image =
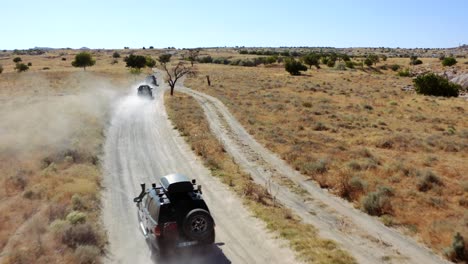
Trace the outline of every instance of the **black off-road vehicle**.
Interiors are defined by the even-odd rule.
[[[154,98],[152,92],[153,87],[152,89],[149,85],[140,85],[138,88],[138,95],[141,96],[148,97],[152,99]]]
[[[190,181],[186,176],[179,174],[171,174],[160,178],[161,187],[153,183],[151,189],[145,189],[145,184],[141,184],[142,191],[138,197],[134,198],[138,208],[138,217],[140,227],[144,235],[155,249],[159,251],[160,255],[164,255],[174,249],[188,246],[213,244],[215,239],[214,221],[207,206],[202,197],[201,185],[196,186],[196,180]]]

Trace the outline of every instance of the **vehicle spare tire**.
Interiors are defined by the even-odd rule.
[[[203,242],[208,243],[213,243],[214,237],[214,221],[209,212],[203,209],[192,209],[185,217],[183,223],[183,229],[184,233],[189,239]]]

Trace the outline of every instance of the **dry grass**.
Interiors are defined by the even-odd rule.
[[[275,203],[274,197],[265,188],[254,183],[249,176],[242,172],[238,166],[224,150],[221,144],[210,131],[202,109],[194,99],[186,95],[178,94],[172,97],[166,96],[166,102],[168,113],[177,128],[190,144],[197,155],[201,156],[207,167],[211,169],[213,175],[218,177],[238,194],[243,197],[246,205],[254,212],[255,216],[261,219],[267,223],[267,228],[278,233],[283,238],[289,241],[292,247],[298,254],[300,258],[310,263],[354,263],[352,257],[338,248],[334,242],[320,238],[314,228],[301,222],[291,211]]]
[[[92,254],[93,263],[99,262],[97,256],[103,254],[107,236],[100,231],[100,183],[101,177],[99,157],[101,153],[105,126],[108,121],[111,103],[117,94],[127,89],[134,79],[123,67],[104,64],[105,60],[98,59],[98,64],[86,72],[70,67],[71,55],[64,55],[68,60],[63,62],[55,52],[39,56],[21,56],[25,63],[32,62],[31,70],[23,73],[14,73],[11,59],[0,61],[5,70],[0,76],[0,129],[2,135],[0,139],[0,169],[2,173],[0,180],[0,208],[2,212],[0,219],[0,263],[87,263],[90,259],[83,255]],[[73,229],[71,223],[62,233],[54,231],[52,223],[65,220],[68,214],[75,209],[86,215],[86,226]],[[42,70],[47,66],[51,70]]]
[[[292,77],[279,65],[253,68],[207,64],[199,64],[199,77],[186,80],[186,86],[215,96],[225,103],[236,117],[255,138],[306,176],[316,180],[323,188],[329,188],[338,195],[355,202],[357,207],[361,207],[361,199],[372,192],[377,192],[378,187],[387,186],[395,191],[389,199],[390,208],[385,209],[385,214],[391,213],[392,225],[407,231],[438,251],[450,245],[453,234],[458,231],[468,239],[468,224],[465,201],[468,194],[463,186],[468,180],[468,168],[466,164],[468,149],[468,123],[466,119],[467,102],[460,98],[439,98],[422,96],[400,90],[411,83],[411,78],[398,77],[392,69],[375,71],[369,69],[340,71],[323,66],[321,70],[311,69],[304,76]],[[439,59],[423,59],[423,65],[411,66],[414,71],[429,69],[442,72]],[[424,181],[427,173],[436,174],[441,184],[430,183],[431,188],[418,188]],[[409,59],[387,59],[386,65],[397,64],[408,68]],[[467,72],[468,66],[465,59],[458,59],[457,72]],[[212,85],[207,87],[205,75],[210,75]]]

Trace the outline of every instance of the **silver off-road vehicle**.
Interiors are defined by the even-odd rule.
[[[204,245],[213,244],[215,240],[215,223],[205,202],[202,197],[201,185],[196,186],[196,180],[191,181],[186,176],[179,174],[171,174],[160,178],[160,187],[153,183],[151,188],[145,190],[145,184],[141,184],[142,190],[138,197],[134,198],[138,208],[138,217],[140,227],[145,237],[156,250],[163,255],[177,248],[199,245]]]

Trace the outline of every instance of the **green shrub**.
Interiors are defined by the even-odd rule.
[[[66,220],[70,222],[70,223],[74,225],[79,224],[86,222],[86,214],[82,212],[76,211],[72,211],[66,216]]]
[[[150,68],[151,68],[155,67],[156,63],[156,62],[151,56],[147,56],[145,57],[146,61],[146,66]]]
[[[23,72],[29,70],[29,68],[26,64],[22,63],[17,63],[15,67],[15,69],[19,72]]]
[[[319,174],[323,174],[328,171],[328,163],[326,160],[322,159],[319,160],[315,162],[308,162],[303,165],[301,170],[306,174],[310,175]]]
[[[72,203],[72,206],[73,210],[81,210],[86,208],[85,203],[82,197],[78,194],[74,194],[71,199]]]
[[[31,62],[28,62],[27,66],[30,66],[28,67],[32,66],[32,63]]]
[[[452,66],[456,64],[457,62],[455,58],[451,57],[447,57],[442,60],[442,65],[445,66]]]
[[[121,57],[119,53],[118,52],[114,52],[112,56],[112,57],[116,59],[116,58],[120,58]]]
[[[22,61],[23,60],[19,57],[15,57],[13,60],[13,62],[18,63]]]
[[[371,59],[369,58],[367,58],[364,60],[364,64],[369,67],[372,66],[373,63]]]
[[[397,75],[401,77],[410,77],[411,75],[410,71],[407,67],[406,69],[398,71],[398,74]]]
[[[347,68],[354,69],[354,65],[355,66],[353,62],[351,61],[345,61],[345,64]]]
[[[287,59],[285,63],[285,70],[291,74],[292,75],[301,75],[301,71],[307,71],[307,67],[305,65],[298,61],[294,59]]]
[[[75,249],[74,256],[78,264],[91,264],[98,263],[97,261],[100,256],[100,250],[98,247],[90,245],[80,245]]]
[[[335,66],[335,60],[333,60],[329,59],[326,64],[327,66],[331,68]]]
[[[431,171],[429,170],[425,172],[422,177],[417,184],[418,191],[425,192],[431,189],[436,185],[438,186],[442,186],[443,184],[440,178],[435,174]]]
[[[400,69],[400,65],[396,64],[394,64],[389,67],[394,71],[396,71]]]
[[[392,210],[392,206],[391,204],[390,197],[393,196],[393,190],[387,187],[379,187],[377,191],[371,192],[366,195],[361,201],[361,205],[363,210],[370,215],[379,216],[386,214],[390,214]]]
[[[204,57],[200,57],[198,60],[199,63],[212,63],[213,61],[212,57],[210,56],[206,56]]]
[[[49,226],[49,230],[50,230],[52,234],[56,235],[58,237],[62,237],[62,236],[67,229],[70,228],[70,224],[68,221],[60,219],[55,219]]]
[[[413,80],[416,92],[420,94],[427,95],[439,96],[452,97],[458,97],[461,86],[450,82],[446,79],[433,73],[427,73],[429,74],[422,75]]]
[[[468,260],[468,256],[466,255],[465,248],[465,244],[463,236],[459,235],[461,234],[457,232],[453,238],[452,247],[453,250],[455,254],[455,260],[459,260],[463,261],[464,260]]]

